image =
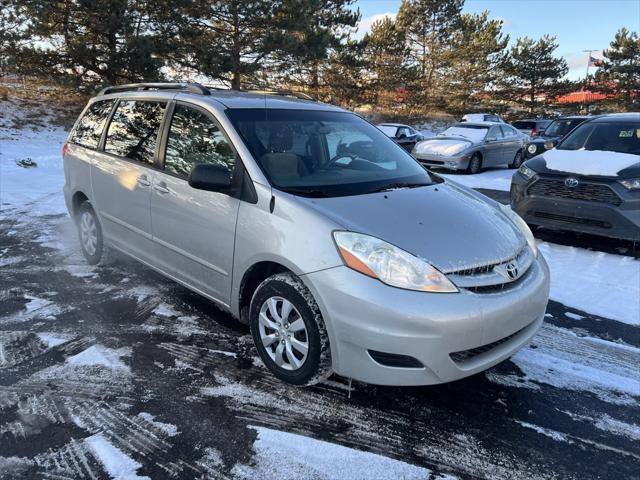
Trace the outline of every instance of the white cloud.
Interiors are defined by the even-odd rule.
[[[395,19],[397,12],[385,12],[372,15],[361,19],[357,26],[357,31],[354,36],[354,38],[360,39],[368,32],[370,31],[372,26],[376,21],[381,20],[386,17],[393,19]]]

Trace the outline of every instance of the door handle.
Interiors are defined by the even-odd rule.
[[[146,175],[141,175],[141,176],[137,178],[137,184],[143,187],[147,187],[151,185],[151,184],[147,178]]]
[[[153,188],[158,192],[163,194],[170,193],[170,191],[165,182],[160,182],[156,184],[155,183]]]

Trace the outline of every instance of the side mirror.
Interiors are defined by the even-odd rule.
[[[231,176],[228,170],[224,167],[218,165],[208,164],[196,164],[192,169],[188,178],[188,183],[192,188],[202,190],[214,192],[228,193],[231,188]]]

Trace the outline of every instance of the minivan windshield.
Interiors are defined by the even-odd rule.
[[[227,114],[252,154],[274,186],[281,190],[298,195],[314,197],[355,195],[397,188],[429,185],[438,181],[404,150],[377,128],[354,114],[346,112],[281,109],[227,109]]]
[[[558,150],[587,150],[608,151],[638,155],[640,155],[640,121],[636,122],[590,122],[582,124],[570,133],[557,147]]]

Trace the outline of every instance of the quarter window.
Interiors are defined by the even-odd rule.
[[[216,123],[204,112],[182,105],[176,105],[167,141],[167,146],[165,160],[165,171],[186,178],[194,165],[203,163],[219,165],[232,172],[235,165],[235,154],[229,143]]]
[[[119,103],[108,129],[105,147],[106,152],[148,164],[153,164],[157,136],[165,106],[165,103],[146,101],[130,101],[126,100]]]
[[[114,102],[112,99],[103,101],[95,102],[89,106],[85,113],[78,123],[71,139],[71,142],[84,147],[97,149],[103,129]]]
[[[489,130],[488,137],[490,138],[494,138],[499,139],[503,138],[502,130],[501,130],[499,126],[494,126]]]

